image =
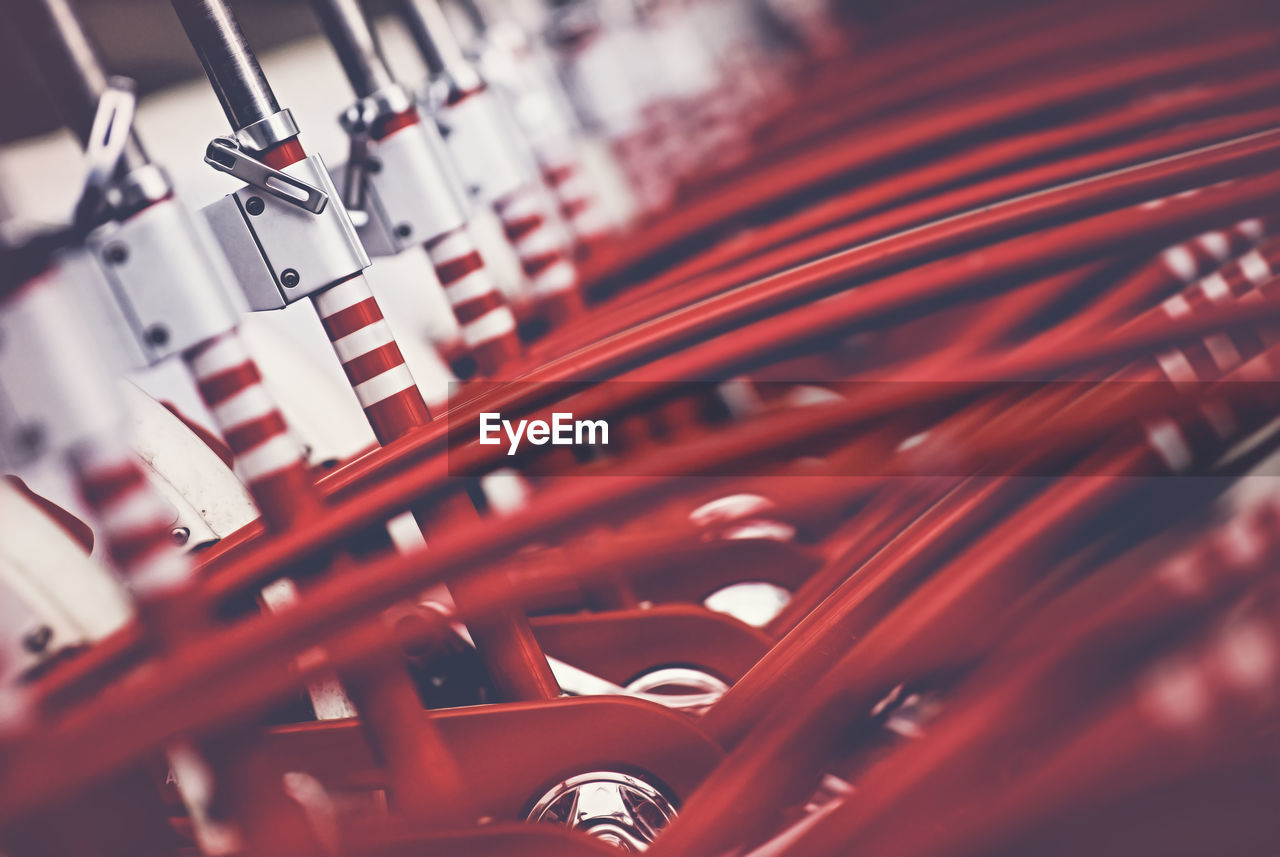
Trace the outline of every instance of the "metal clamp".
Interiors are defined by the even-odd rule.
[[[233,176],[279,199],[314,214],[322,213],[328,203],[328,194],[320,188],[273,168],[245,152],[232,137],[219,137],[210,142],[206,150],[205,162],[216,169]]]
[[[367,207],[368,166],[370,154],[371,130],[379,115],[377,105],[368,99],[363,99],[346,110],[340,117],[340,123],[347,132],[350,142],[346,167],[342,174],[341,191],[343,202],[357,227],[365,227],[369,218]]]
[[[101,95],[86,145],[85,153],[89,169],[85,185],[95,188],[103,188],[110,181],[129,139],[135,114],[136,100],[133,81],[123,77],[111,77]]]
[[[86,144],[85,155],[88,169],[83,188],[73,215],[73,223],[82,228],[88,228],[100,211],[106,191],[129,142],[136,106],[133,80],[122,77],[111,77],[99,98],[98,105]]]

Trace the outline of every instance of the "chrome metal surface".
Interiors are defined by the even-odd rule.
[[[108,78],[95,49],[68,0],[16,0],[15,5],[22,14],[6,15],[7,24],[18,29],[17,38],[37,67],[61,117],[83,143],[89,142],[100,100],[108,89]],[[146,153],[135,135],[129,133],[121,142],[120,157],[116,160],[127,170],[146,165]]]
[[[126,327],[125,336],[134,340],[128,353],[137,369],[184,351],[234,328],[237,318],[225,290],[231,275],[219,252],[208,244],[207,234],[179,202],[172,199],[150,206],[122,222],[109,223],[90,234],[86,243],[100,264],[110,288],[110,298],[119,306],[118,322]]]
[[[579,775],[558,783],[539,799],[527,817],[532,821],[557,823],[589,835],[632,853],[644,852],[676,815],[675,808],[662,792],[640,778],[610,771],[598,771]]]
[[[221,0],[172,0],[172,4],[194,48],[233,129],[238,131],[280,112],[280,107],[229,5]]]
[[[393,84],[394,80],[383,56],[377,37],[356,0],[312,0],[311,4],[346,73],[352,87],[358,97],[365,98]]]
[[[712,707],[728,689],[728,685],[720,679],[701,670],[683,667],[669,667],[655,670],[638,677],[625,687],[626,692],[673,709],[700,715]]]
[[[321,214],[328,203],[329,194],[314,185],[273,168],[240,149],[231,138],[217,138],[208,144],[204,161],[215,169],[229,174],[274,197],[313,214]]]
[[[369,266],[369,261],[344,206],[337,200],[318,213],[313,213],[250,185],[202,209],[252,310],[278,309],[353,276]],[[316,188],[333,200],[339,196],[330,176],[318,154],[286,167],[284,173],[303,184]]]
[[[241,148],[257,152],[263,151],[295,137],[300,133],[290,109],[283,109],[235,131],[235,137]]]
[[[432,78],[447,77],[465,92],[480,85],[480,80],[473,66],[467,59],[450,23],[436,0],[397,0],[396,9],[422,55]]]

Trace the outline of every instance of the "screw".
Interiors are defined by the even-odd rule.
[[[300,281],[300,275],[295,269],[289,268],[281,272],[280,280],[282,285],[287,288],[292,288],[297,286]]]
[[[255,216],[262,214],[265,209],[265,202],[259,197],[254,196],[249,198],[245,204],[246,211],[251,215]]]
[[[14,438],[17,447],[29,455],[33,455],[37,453],[43,448],[45,440],[45,431],[40,424],[30,423],[19,427]]]
[[[383,165],[379,159],[375,158],[368,158],[365,162],[364,167],[367,172],[371,174],[376,174],[382,171]]]
[[[408,238],[411,234],[413,230],[411,225],[407,223],[402,223],[395,227],[395,233],[398,238]]]
[[[46,650],[52,639],[53,635],[53,631],[48,625],[43,625],[25,634],[22,638],[22,644],[24,649],[32,654],[38,654]]]
[[[169,333],[166,327],[162,325],[154,325],[145,331],[144,336],[147,343],[155,347],[161,347],[168,343],[169,339]]]
[[[189,528],[183,527],[176,527],[171,532],[171,536],[177,545],[185,545],[191,536]]]
[[[104,257],[107,263],[114,265],[121,265],[127,260],[129,255],[127,247],[121,243],[114,243],[107,246],[104,252]]]

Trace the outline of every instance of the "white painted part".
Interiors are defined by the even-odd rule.
[[[1259,251],[1253,250],[1241,257],[1239,261],[1239,266],[1243,275],[1255,286],[1260,286],[1266,283],[1272,278],[1273,274],[1269,264]]]
[[[519,258],[504,232],[501,221],[496,212],[487,206],[474,209],[468,227],[468,231],[476,247],[485,261],[487,270],[498,288],[509,302],[516,303],[524,301],[530,297],[531,285],[524,273]]]
[[[500,306],[486,313],[463,326],[463,334],[464,342],[470,346],[490,341],[515,330],[516,324],[514,316],[509,308],[505,306]]]
[[[1195,278],[1198,268],[1193,254],[1184,246],[1178,245],[1167,249],[1163,252],[1161,257],[1167,269],[1176,277],[1182,281],[1189,283]]]
[[[1218,369],[1225,372],[1243,362],[1242,356],[1230,338],[1220,333],[1204,338],[1203,343]]]
[[[787,405],[795,407],[809,407],[842,402],[845,398],[830,388],[814,385],[799,385],[788,392],[785,401]]]
[[[416,387],[414,378],[406,365],[401,364],[353,387],[359,401],[367,407],[387,399],[401,392]]]
[[[411,227],[409,241],[419,243],[463,227],[466,219],[466,203],[457,184],[445,145],[432,121],[425,118],[414,125],[400,129],[384,139],[371,144],[370,154],[382,162],[384,168],[367,176],[370,190],[382,215],[392,230],[403,224]]]
[[[792,526],[783,522],[767,520],[752,520],[726,528],[722,535],[725,540],[769,540],[781,542],[788,542],[793,541],[796,535],[796,529]]]
[[[511,469],[503,468],[480,477],[480,484],[491,510],[499,516],[509,515],[521,510],[526,506],[531,493],[530,486],[518,472]]]
[[[387,530],[397,551],[402,554],[426,549],[427,544],[417,520],[411,512],[405,512],[387,521]]]
[[[212,410],[213,417],[222,428],[227,431],[270,415],[276,410],[276,406],[262,386],[256,384],[248,387],[216,405]]]
[[[1183,352],[1179,350],[1171,350],[1157,355],[1157,361],[1162,370],[1169,379],[1176,383],[1192,383],[1198,380],[1196,372]]]
[[[286,434],[272,437],[236,457],[236,465],[242,472],[243,476],[249,483],[292,467],[300,461],[300,452],[295,441]]]
[[[1211,300],[1217,302],[1230,297],[1230,288],[1225,279],[1221,273],[1214,273],[1203,278],[1200,282],[1200,287],[1205,296]]]
[[[1224,261],[1228,258],[1230,251],[1230,242],[1224,233],[1215,231],[1203,234],[1197,240],[1204,249],[1218,261]]]
[[[333,348],[340,361],[344,363],[396,341],[391,328],[385,321],[377,321],[333,341]]]
[[[308,693],[318,720],[343,719],[358,716],[355,707],[335,675],[330,675],[308,681]],[[296,585],[291,579],[281,578],[260,589],[264,603],[272,613],[281,613],[296,607],[301,598]],[[320,653],[319,658],[325,657]]]
[[[1149,445],[1161,458],[1172,473],[1185,472],[1193,462],[1192,454],[1180,428],[1171,421],[1164,420],[1147,426],[1146,434]]]
[[[191,534],[187,544],[193,546],[226,536],[257,518],[257,511],[248,492],[238,478],[209,447],[168,410],[130,383],[122,382],[118,387],[123,390],[130,423],[130,434],[134,450],[138,455],[152,485],[177,510],[173,526],[187,528]]]
[[[192,821],[197,843],[202,853],[208,855],[228,855],[238,853],[243,849],[243,843],[234,827],[211,817],[210,810],[214,792],[213,776],[204,759],[192,745],[185,742],[168,747],[167,755],[171,768],[171,776]]]
[[[132,491],[101,510],[98,521],[108,532],[123,533],[137,532],[168,523],[172,518],[172,510],[165,507],[154,495],[147,491]]]
[[[122,584],[107,568],[90,558],[58,524],[6,481],[0,479],[0,684],[7,684],[13,676],[34,666],[43,658],[26,650],[21,642],[24,635],[45,625],[53,632],[46,653],[56,652],[63,647],[101,639],[123,628],[132,618],[132,607]]]
[[[434,260],[446,261],[467,255],[474,249],[471,239],[465,229],[459,229],[441,237],[439,241],[432,246],[429,252]]]
[[[471,272],[445,288],[445,294],[452,306],[459,306],[466,302],[489,294],[495,291],[495,287],[486,270],[482,268]]]
[[[373,297],[373,293],[366,279],[361,276],[356,276],[335,285],[316,295],[313,299],[318,312],[322,318],[328,318],[343,310],[361,303]]]
[[[375,444],[375,438],[312,308],[302,303],[278,312],[253,314],[242,321],[241,335],[262,372],[265,386],[283,414],[293,436],[303,447],[311,464],[346,460]]]
[[[742,418],[760,412],[764,406],[751,380],[746,378],[739,378],[723,382],[717,386],[717,394],[734,418]]]
[[[577,275],[573,266],[564,260],[550,266],[539,273],[534,283],[534,295],[542,296],[561,293],[569,290],[577,284]]]
[[[112,393],[109,374],[70,290],[53,274],[43,276],[0,307],[0,395],[20,425],[37,428],[44,440],[43,449],[47,452],[66,450],[85,439],[114,431],[122,420],[119,404]],[[26,458],[24,449],[0,449],[0,457],[20,462]],[[0,444],[9,441],[8,432]]]
[[[535,257],[556,251],[563,246],[552,229],[548,225],[544,225],[521,237],[516,243],[517,252],[523,258]]]
[[[1183,295],[1174,295],[1163,302],[1162,307],[1171,318],[1177,318],[1188,314],[1191,310],[1190,304]]]
[[[1265,227],[1262,221],[1256,217],[1241,221],[1236,227],[1240,233],[1250,240],[1255,242],[1260,240],[1265,234]]]
[[[249,360],[249,353],[238,335],[218,337],[213,343],[202,348],[197,356],[190,360],[192,371],[202,377],[209,377],[240,366]]]
[[[508,125],[501,114],[492,92],[480,91],[470,95],[455,105],[441,109],[439,116],[441,124],[446,131],[445,138],[454,162],[468,191],[481,201],[493,202],[509,194],[530,180],[531,168],[516,155],[508,141]]]
[[[735,494],[718,498],[703,504],[689,513],[689,520],[697,526],[705,527],[758,515],[774,508],[776,504],[767,498],[757,494]]]
[[[704,600],[704,606],[713,611],[729,615],[753,627],[762,627],[776,617],[792,596],[787,590],[774,584],[760,581],[749,581],[732,584],[717,591]]]

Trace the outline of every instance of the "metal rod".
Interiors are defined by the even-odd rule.
[[[61,117],[83,143],[88,141],[100,98],[107,87],[107,75],[101,64],[98,53],[68,0],[14,0],[13,41],[21,44],[35,65]],[[131,133],[120,161],[125,172],[147,165],[149,159],[135,134]]]
[[[172,0],[172,4],[232,126],[237,131],[279,113],[280,107],[232,10],[223,0]]]
[[[467,68],[468,64],[449,22],[436,0],[398,0],[396,8],[402,20],[422,54],[432,76]]]
[[[362,99],[394,84],[394,79],[387,65],[377,38],[357,0],[312,0],[312,6],[337,54],[356,95]]]
[[[457,0],[458,9],[460,8],[477,35],[484,35],[487,31],[490,16],[486,9],[487,5],[479,0]]]

